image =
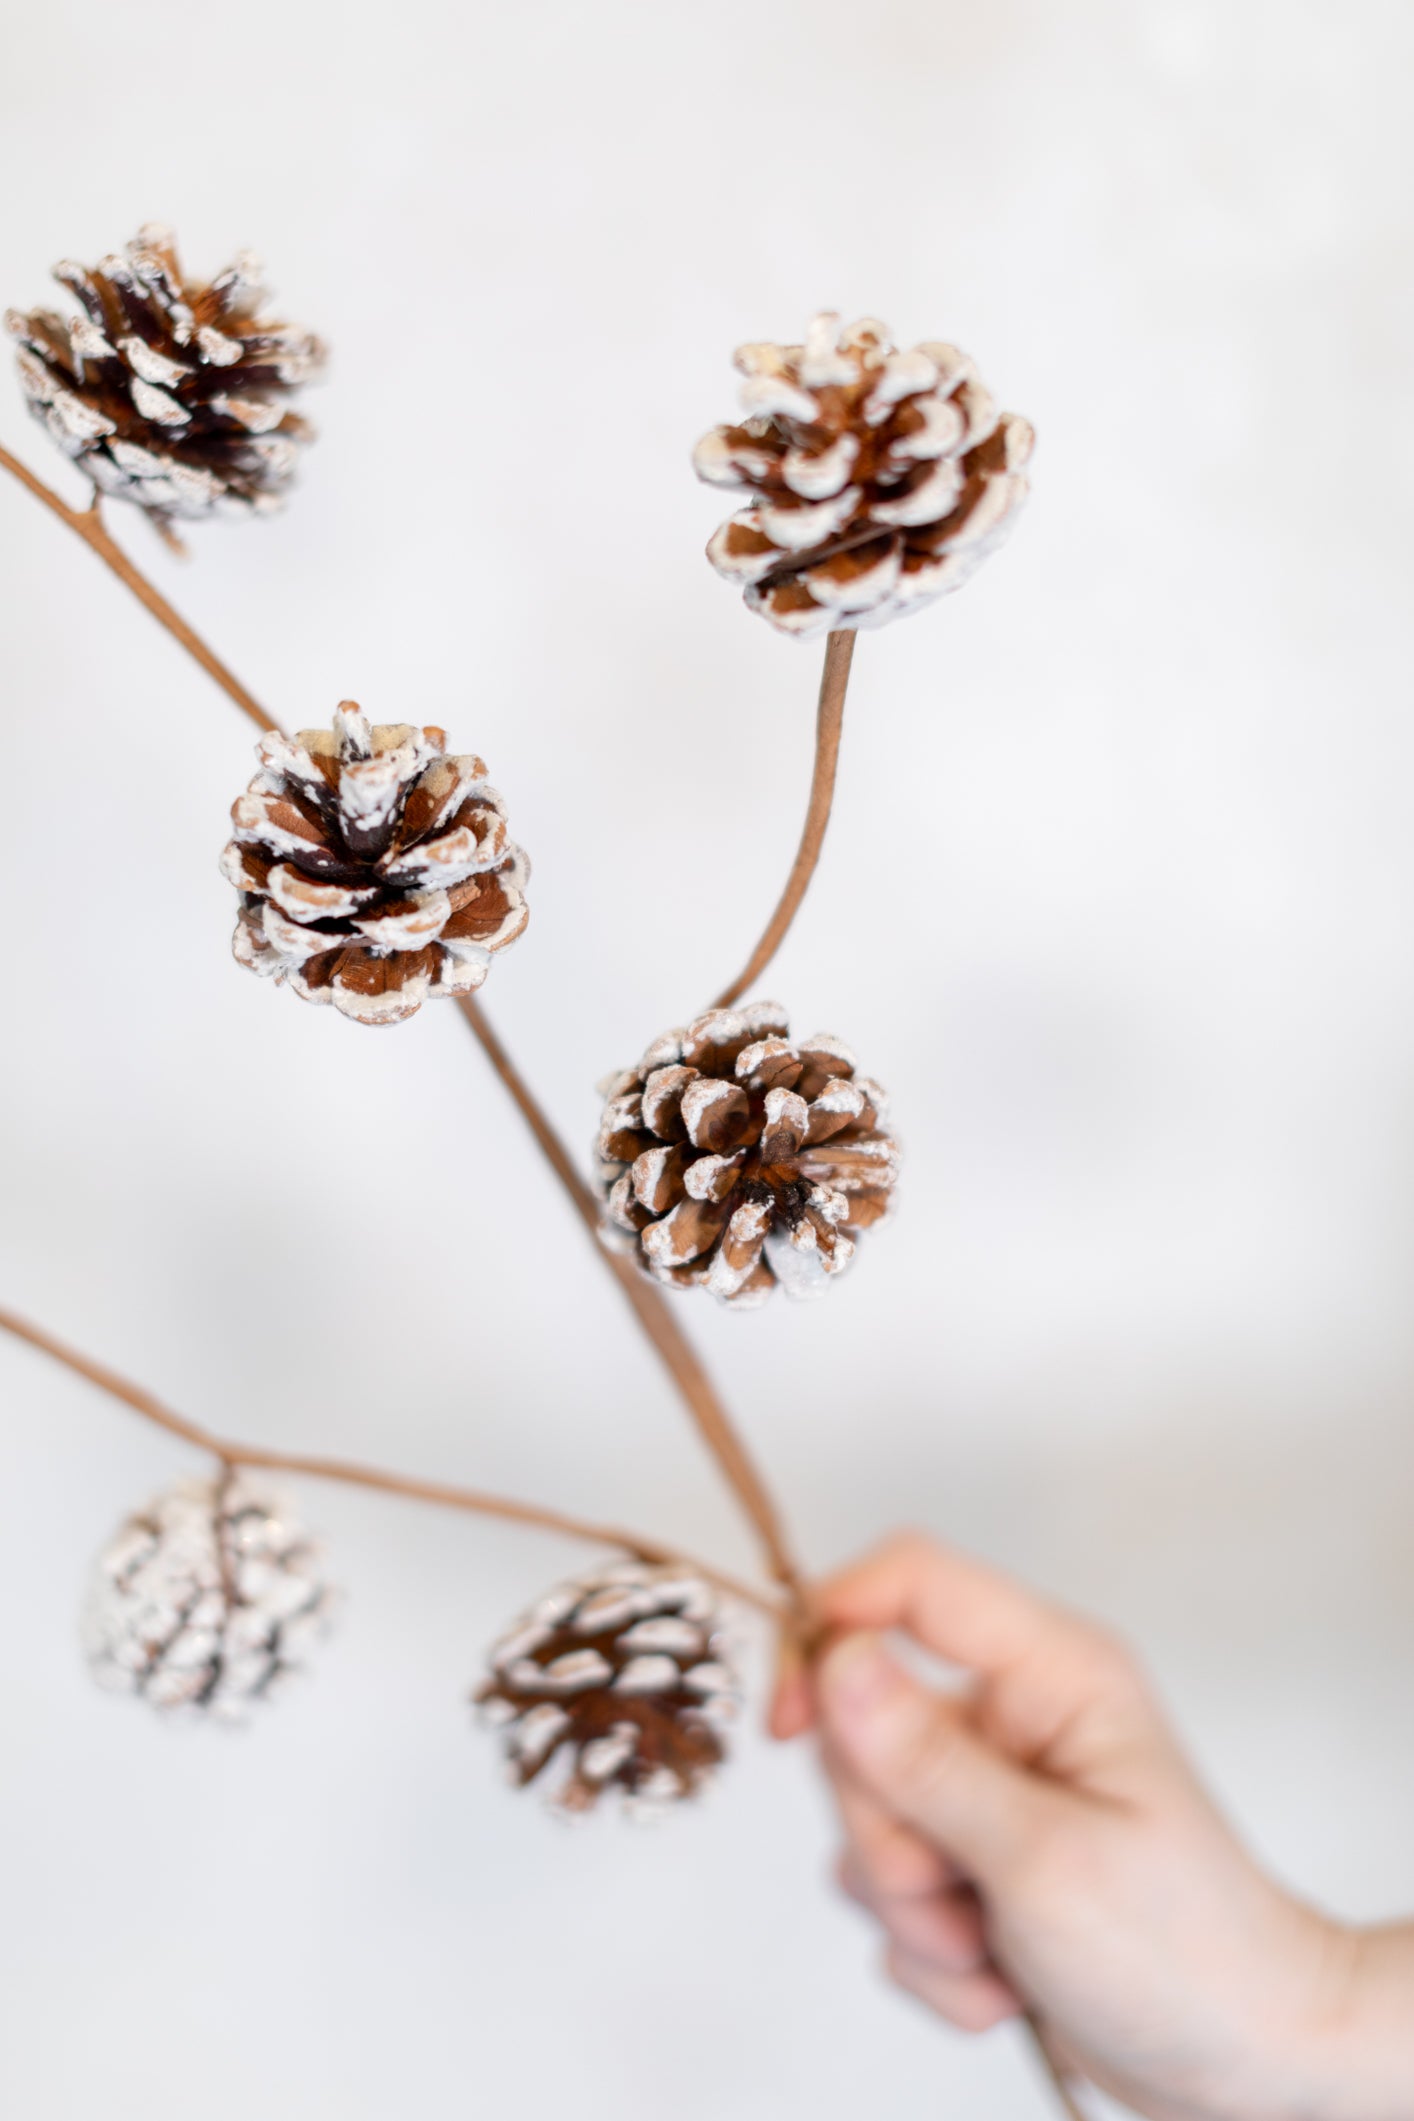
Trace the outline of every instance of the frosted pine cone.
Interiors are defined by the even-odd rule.
[[[802,345],[751,344],[738,348],[733,360],[746,377],[740,393],[745,421],[716,428],[696,446],[694,468],[707,483],[751,490],[750,506],[723,523],[706,548],[716,571],[744,588],[746,603],[782,631],[803,636],[829,630],[880,626],[960,586],[1006,533],[1029,488],[1022,471],[1033,449],[1033,429],[1020,415],[1001,414],[967,356],[951,345],[929,342],[901,353],[877,319],[864,319],[843,328],[836,314],[815,317]]]
[[[222,855],[222,872],[242,896],[233,954],[251,971],[285,981],[305,1001],[328,1004],[365,1025],[393,1023],[414,1015],[424,1000],[469,994],[483,983],[493,955],[519,938],[529,919],[524,893],[529,861],[508,836],[503,800],[488,783],[479,757],[446,754],[444,731],[401,724],[371,726],[352,701],[336,711],[333,730],[266,735],[256,747],[263,767],[231,809],[236,832]]]
[[[773,1002],[712,1012],[654,1042],[638,1066],[608,1080],[598,1148],[610,1235],[624,1236],[651,1277],[676,1287],[704,1286],[724,1302],[746,1307],[764,1301],[778,1283],[794,1296],[814,1295],[853,1258],[856,1235],[886,1214],[898,1169],[897,1143],[881,1123],[887,1099],[877,1084],[857,1073],[853,1053],[837,1039],[824,1034],[791,1042],[786,1014]]]
[[[6,327],[19,343],[17,361],[30,411],[103,492],[137,503],[165,527],[174,519],[270,511],[279,506],[300,446],[313,431],[287,404],[293,390],[319,373],[326,351],[311,333],[261,316],[261,267],[246,251],[206,287],[183,280],[170,230],[149,223],[122,254],[107,257],[91,271],[69,260],[58,264],[53,275],[76,296],[85,314],[66,321],[53,311],[6,311]]]
[[[140,1695],[156,1708],[201,1711],[223,1721],[235,1721],[301,1663],[312,1640],[326,1625],[332,1597],[324,1581],[322,1553],[283,1505],[254,1489],[243,1474],[228,1471],[214,1479],[185,1481],[130,1518],[101,1555],[85,1628],[90,1663],[101,1684]]]
[[[613,1785],[636,1807],[652,1808],[694,1794],[725,1753],[718,1725],[734,1708],[734,1678],[726,1665],[715,1593],[702,1578],[674,1567],[625,1562],[600,1568],[555,1589],[519,1621],[491,1653],[491,1675],[476,1696],[486,1719],[502,1727],[515,1781],[524,1787],[563,1754],[568,1768],[552,1795],[561,1808],[583,1812]]]

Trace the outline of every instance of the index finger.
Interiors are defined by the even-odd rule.
[[[1040,1659],[1059,1672],[1094,1666],[1107,1650],[1107,1637],[1091,1623],[1038,1597],[1004,1574],[914,1531],[896,1534],[863,1559],[811,1588],[812,1607],[825,1636],[860,1629],[883,1633],[897,1628],[944,1659],[987,1681]],[[806,1675],[794,1672],[784,1676],[773,1711],[772,1728],[777,1736],[795,1736],[814,1720]]]

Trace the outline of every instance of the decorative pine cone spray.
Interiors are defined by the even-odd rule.
[[[494,954],[512,944],[526,928],[528,860],[508,836],[504,805],[478,756],[447,754],[443,730],[402,724],[371,726],[352,701],[337,710],[333,729],[265,735],[256,748],[263,767],[233,806],[234,836],[222,855],[222,872],[242,896],[233,950],[239,963],[363,1024],[389,1024],[411,1017],[425,1000],[470,994],[483,983]]]
[[[898,1171],[898,1146],[882,1123],[887,1097],[876,1083],[858,1073],[854,1056],[840,1040],[824,1034],[791,1042],[787,1014],[772,1002],[735,1010],[715,1010],[655,1041],[638,1066],[608,1080],[598,1147],[609,1234],[622,1234],[652,1278],[675,1287],[705,1287],[724,1302],[745,1308],[763,1302],[778,1284],[797,1297],[817,1295],[854,1257],[856,1235],[886,1214]]]
[[[502,1728],[514,1779],[522,1787],[539,1777],[559,1757],[569,1763],[551,1801],[571,1813],[587,1810],[607,1789],[618,1788],[630,1809],[651,1811],[697,1793],[725,1753],[718,1725],[734,1711],[735,1681],[725,1661],[716,1594],[705,1580],[679,1568],[626,1561],[597,1569],[556,1588],[527,1613],[491,1653],[491,1675],[475,1696],[485,1719]]]
[[[251,1703],[267,1697],[304,1659],[311,1642],[326,1627],[332,1599],[325,1580],[322,1553],[286,1506],[253,1487],[241,1473],[229,1470],[212,1479],[183,1482],[128,1519],[101,1555],[85,1627],[89,1661],[101,1685],[137,1694],[159,1710],[192,1710],[226,1722],[241,1721]]]
[[[6,327],[17,341],[20,379],[32,413],[104,494],[135,502],[168,532],[174,519],[270,512],[280,506],[301,447],[314,431],[289,405],[292,393],[322,370],[326,349],[311,333],[262,315],[261,266],[247,251],[205,286],[184,279],[170,230],[148,223],[134,241],[90,270],[69,260],[56,265],[53,275],[78,299],[84,314],[66,320],[51,310],[6,311]]]
[[[744,589],[746,603],[782,631],[800,636],[886,624],[961,586],[1008,530],[1029,488],[1023,474],[1035,437],[1026,419],[999,411],[967,356],[949,344],[930,342],[900,352],[879,320],[867,318],[845,327],[837,314],[815,317],[802,345],[749,344],[736,349],[744,422],[716,427],[696,447],[693,465],[704,482],[749,490],[751,504],[722,524],[706,548],[716,571]]]

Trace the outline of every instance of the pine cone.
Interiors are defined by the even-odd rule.
[[[491,1675],[475,1696],[486,1719],[501,1726],[514,1780],[523,1787],[537,1777],[566,1748],[569,1766],[552,1799],[568,1811],[584,1811],[615,1784],[633,1809],[652,1809],[696,1793],[725,1752],[716,1724],[734,1709],[734,1679],[724,1662],[716,1594],[702,1578],[673,1567],[624,1562],[599,1568],[552,1591],[491,1651]]]
[[[189,1709],[226,1722],[241,1720],[251,1702],[268,1696],[300,1663],[313,1637],[324,1630],[332,1600],[323,1576],[322,1553],[283,1505],[253,1489],[243,1474],[229,1470],[213,1479],[184,1481],[128,1520],[101,1556],[85,1629],[90,1663],[101,1685],[140,1695],[159,1710]]]
[[[184,282],[169,229],[149,223],[121,255],[108,256],[92,272],[69,260],[56,265],[53,275],[75,295],[86,313],[67,322],[53,311],[6,311],[6,327],[19,343],[17,362],[30,411],[103,492],[137,503],[166,528],[173,518],[265,512],[278,508],[301,444],[312,438],[312,428],[286,406],[291,391],[320,372],[325,347],[311,334],[257,314],[263,293],[259,261],[245,251],[206,287]]]
[[[763,1302],[778,1282],[795,1296],[814,1295],[853,1258],[855,1235],[885,1215],[898,1171],[897,1144],[881,1123],[887,1099],[878,1085],[857,1073],[853,1054],[828,1034],[791,1043],[786,1014],[773,1002],[712,1012],[654,1042],[639,1065],[602,1084],[607,1100],[598,1142],[601,1187],[607,1198],[607,1235],[626,1234],[641,1266],[656,1280],[677,1287],[704,1286],[724,1302],[745,1307]]]
[[[740,393],[746,421],[716,428],[697,445],[693,466],[706,483],[752,490],[751,505],[722,524],[706,548],[716,571],[744,588],[746,603],[783,632],[805,636],[829,630],[880,626],[960,586],[1006,533],[1029,488],[1021,470],[1033,450],[1033,429],[1023,417],[1000,413],[967,356],[951,345],[929,342],[900,353],[879,321],[865,318],[843,329],[837,314],[815,317],[803,345],[750,344],[737,349],[733,360],[747,378]]]
[[[529,871],[528,859],[508,837],[503,800],[485,780],[486,767],[475,755],[446,755],[444,731],[401,724],[371,726],[352,701],[335,713],[333,731],[303,730],[294,741],[272,733],[257,744],[262,770],[232,807],[235,835],[222,854],[222,872],[242,896],[232,951],[247,969],[286,982],[303,1000],[332,1006],[363,1024],[391,1024],[413,1015],[424,1000],[472,993],[485,979],[492,955],[518,939],[530,918],[523,894]]]

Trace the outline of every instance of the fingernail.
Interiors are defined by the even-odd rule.
[[[826,1711],[851,1719],[874,1713],[907,1682],[877,1635],[860,1631],[845,1637],[832,1647],[822,1661],[818,1675]]]

